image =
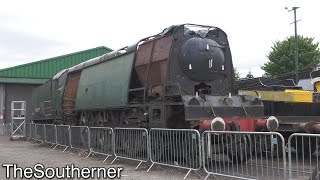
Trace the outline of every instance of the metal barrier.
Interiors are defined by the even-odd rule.
[[[45,141],[45,133],[46,135],[45,128],[45,124],[36,124],[36,139],[34,140],[39,141],[42,143],[46,142]]]
[[[309,134],[295,133],[290,136],[288,140],[288,148],[289,170],[289,179],[311,179],[311,180],[315,179],[319,180],[320,176],[319,147],[318,148],[320,138],[320,134]]]
[[[26,140],[30,139],[31,137],[31,124],[30,123],[26,123],[25,126],[25,136]]]
[[[85,149],[90,151],[89,147],[90,145],[90,134],[89,127],[85,126],[71,126],[70,129],[70,147],[73,149]]]
[[[149,158],[148,147],[148,131],[144,128],[114,128],[114,153],[115,157],[111,164],[119,157],[121,158],[139,161],[140,162],[137,166],[136,169],[140,166],[142,162],[147,162]]]
[[[183,168],[189,170],[184,177],[184,179],[189,175],[192,170],[196,171],[200,169],[202,164],[207,175],[206,180],[210,175],[217,176],[223,176],[228,178],[251,179],[287,179],[286,155],[284,139],[281,134],[274,132],[246,132],[224,131],[204,131],[201,138],[198,130],[184,129],[170,129],[152,128],[149,133],[145,128],[118,128],[77,126],[41,124],[33,124],[26,124],[25,137],[47,143],[56,144],[54,149],[58,146],[65,146],[64,152],[68,147],[89,150],[89,156],[94,153],[108,156],[104,160],[113,155],[116,156],[111,163],[112,165],[118,157],[131,160],[139,161],[136,170],[143,162],[147,162],[150,159],[152,163],[146,172],[150,171],[154,164]],[[289,162],[288,174],[288,179],[320,179],[319,150],[319,146],[320,134],[305,134],[297,133],[290,136],[288,140]],[[10,136],[11,124],[0,124],[0,135]]]
[[[26,112],[26,102],[24,101],[12,101],[11,104],[11,138],[21,138],[25,136],[25,130]]]
[[[30,126],[31,132],[30,131],[31,138],[32,140],[36,140],[36,124],[32,123]]]
[[[103,163],[104,162],[106,161],[108,157],[112,156],[114,153],[114,149],[113,144],[114,146],[113,139],[113,129],[108,127],[91,127],[89,128],[90,132],[90,152],[87,157],[87,158],[93,153],[104,155],[108,156],[104,159]]]
[[[184,179],[189,175],[192,170],[196,171],[201,168],[201,154],[200,135],[197,130],[187,129],[164,129],[152,128],[149,133],[150,157],[152,164],[147,171],[147,172],[151,169],[154,164],[158,164],[170,166],[187,169],[189,170],[185,176]]]
[[[68,125],[56,125],[56,145],[53,149],[57,148],[55,147],[62,146],[66,148],[62,151],[64,151],[69,147],[70,147],[71,142],[70,144],[71,137],[70,134],[71,134],[70,131],[70,126]]]
[[[56,131],[56,125],[50,124],[46,124],[45,127],[45,143],[48,143],[53,145],[57,143],[56,140],[57,136]]]
[[[218,175],[230,178],[253,179],[286,179],[286,165],[285,146],[284,139],[281,134],[274,132],[246,132],[224,131],[205,131],[202,135],[202,145],[204,169],[207,173],[206,179],[211,175]]]
[[[5,136],[5,125],[6,124],[2,123],[0,125],[0,136]]]
[[[11,134],[11,123],[4,123],[0,124],[0,136],[10,136]]]

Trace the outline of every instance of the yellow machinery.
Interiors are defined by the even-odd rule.
[[[261,97],[261,100],[266,101],[281,102],[300,103],[313,103],[315,102],[313,98],[315,92],[303,90],[285,89],[287,90],[281,91],[262,91],[244,90],[240,90],[240,93],[253,96],[257,96]]]

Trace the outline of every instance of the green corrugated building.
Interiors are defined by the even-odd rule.
[[[30,63],[12,67],[0,70],[0,122],[9,122],[10,120],[11,113],[10,109],[11,101],[27,101],[27,112],[26,119],[30,118],[32,113],[31,108],[32,99],[32,88],[36,87],[51,79],[55,74],[62,70],[73,66],[80,63],[99,56],[112,51],[113,50],[103,46],[95,48],[86,50],[64,55],[42,60]]]

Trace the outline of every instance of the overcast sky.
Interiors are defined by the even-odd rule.
[[[0,69],[39,60],[100,46],[106,46],[112,49],[117,49],[136,42],[140,39],[160,32],[165,28],[174,24],[190,23],[217,26],[221,28],[228,34],[234,65],[240,72],[243,77],[251,70],[254,76],[260,76],[264,73],[259,67],[269,60],[265,57],[270,51],[272,44],[277,40],[282,40],[289,36],[294,34],[294,26],[289,24],[293,21],[293,12],[285,11],[285,6],[291,7],[296,6],[302,7],[297,12],[297,17],[302,20],[298,23],[298,34],[306,36],[315,37],[315,41],[320,42],[320,13],[319,9],[320,1],[316,0],[301,1],[295,0],[223,0],[179,1],[169,0],[153,1],[149,0],[143,1],[122,0],[118,1],[107,0],[99,1],[92,0],[88,1],[71,0],[37,1],[31,0],[25,1],[7,0],[1,1],[0,12]]]

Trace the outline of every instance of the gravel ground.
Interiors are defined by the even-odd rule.
[[[104,164],[103,162],[104,158],[103,156],[92,156],[87,159],[85,157],[85,153],[76,151],[66,152],[62,152],[62,149],[57,149],[53,150],[47,145],[39,145],[38,143],[28,142],[20,140],[10,141],[8,137],[0,137],[0,164],[7,163],[16,163],[20,167],[33,167],[35,164],[40,163],[47,167],[64,167],[67,165],[73,164],[77,167],[122,167],[124,168],[121,179],[129,179],[135,180],[146,179],[161,180],[166,179],[170,180],[177,179],[182,179],[187,172],[187,170],[183,169],[154,165],[151,170],[147,174],[147,170],[151,164],[150,162],[144,163],[136,170],[135,169],[139,162],[121,159],[117,159],[112,165],[110,164],[114,157],[109,157]],[[200,174],[201,178],[200,178],[193,173],[190,174],[187,179],[204,179],[206,174],[202,170],[198,172]],[[0,179],[5,179],[5,168],[1,166],[0,171]]]

